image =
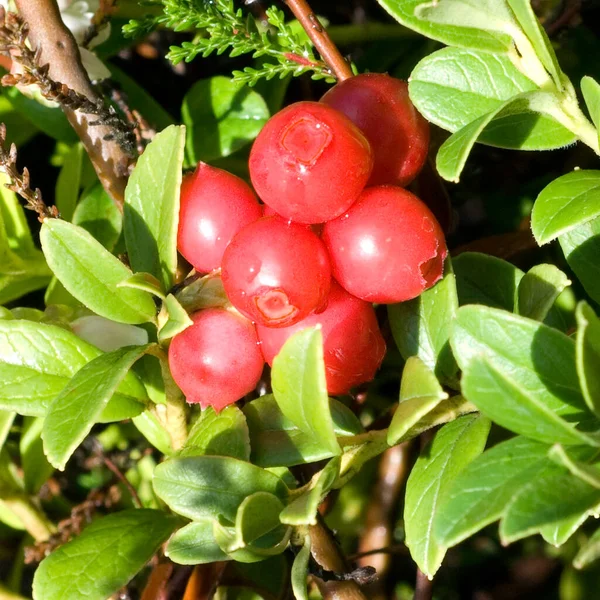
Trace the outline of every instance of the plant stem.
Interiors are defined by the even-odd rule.
[[[2,503],[18,517],[23,523],[28,533],[33,537],[36,542],[46,541],[56,530],[54,526],[40,509],[27,497],[23,495],[17,495],[8,497],[2,499]]]
[[[56,0],[16,0],[16,5],[22,18],[26,21],[29,27],[29,40],[33,48],[41,49],[40,60],[42,65],[48,64],[50,77],[92,101],[97,101],[100,97],[95,91],[83,66],[77,44],[73,36],[62,20]],[[113,133],[113,129],[106,125],[91,126],[89,123],[97,119],[94,115],[88,115],[63,106],[63,111],[82,142],[103,186],[120,210],[122,210],[124,191],[127,179],[130,160],[118,143],[103,139]]]
[[[428,578],[421,570],[417,568],[417,574],[416,579],[415,592],[413,600],[431,600],[433,592],[433,583]]]
[[[287,5],[300,23],[313,43],[319,53],[339,82],[343,81],[353,76],[351,67],[341,54],[309,5],[305,0],[284,0]]]

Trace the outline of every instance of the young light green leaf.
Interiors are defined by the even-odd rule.
[[[250,460],[250,440],[248,428],[244,414],[237,406],[233,405],[227,407],[217,414],[212,407],[205,409],[189,431],[188,438],[184,447],[180,453],[185,456],[196,455],[211,455],[228,456],[242,460]]]
[[[302,330],[288,339],[273,362],[271,378],[274,395],[282,413],[289,419],[306,435],[318,440],[323,449],[335,455],[341,452],[334,431],[327,392],[323,354],[322,334],[319,327]]]
[[[278,477],[267,471],[247,462],[228,457],[202,456],[193,456],[170,459],[158,465],[154,474],[153,483],[156,494],[175,512],[192,519],[209,517],[216,518],[220,515],[233,522],[239,506],[248,495],[261,491],[272,493],[283,499],[287,498],[288,489]]]
[[[42,436],[45,454],[52,465],[58,469],[63,470],[69,458],[89,433],[118,387],[136,361],[147,352],[150,346],[129,346],[100,356],[89,362],[78,371],[56,398],[50,403],[43,427]],[[140,414],[145,406],[140,404]]]
[[[166,456],[171,456],[174,452],[170,435],[163,425],[153,413],[149,409],[132,418],[133,423],[140,433],[157,449]]]
[[[205,564],[220,561],[229,560],[229,558],[221,549],[214,538],[213,531],[213,519],[205,518],[190,523],[177,531],[170,539],[165,550],[165,555],[174,562],[179,564],[188,565]]]
[[[576,317],[578,326],[576,337],[576,367],[584,398],[591,411],[600,417],[600,321],[591,308],[587,303],[581,301],[576,310]]]
[[[571,282],[564,273],[552,264],[539,264],[531,268],[524,276],[519,283],[518,292],[518,314],[536,320],[543,322],[560,294]]]
[[[539,531],[541,536],[547,543],[557,547],[562,546],[579,528],[588,517],[588,513],[584,512],[540,527]]]
[[[129,582],[154,554],[177,526],[178,519],[161,511],[146,509],[134,509],[116,513],[100,518],[87,527],[82,534],[60,547],[42,561],[35,573],[33,584],[33,600],[104,600]],[[93,564],[93,576],[89,571]]]
[[[170,294],[165,298],[165,306],[168,317],[163,326],[159,329],[158,338],[161,343],[172,338],[183,331],[194,323],[174,295]]]
[[[307,589],[308,568],[310,557],[310,551],[311,545],[309,536],[305,536],[304,544],[296,556],[293,563],[291,571],[291,583],[294,596],[296,600],[309,600]]]
[[[571,456],[560,444],[556,444],[549,450],[548,455],[551,460],[567,469],[571,474],[585,482],[591,486],[600,489],[600,470],[598,467],[579,461]]]
[[[568,263],[575,273],[579,281],[593,300],[600,303],[600,262],[598,258],[600,254],[600,216],[584,224],[580,225],[568,232],[559,236],[559,241]]]
[[[202,79],[196,82],[185,96],[182,106],[182,118],[187,129],[186,150],[190,160],[194,164],[201,160],[208,161],[229,155],[252,141],[269,118],[269,110],[264,100],[257,92],[247,88],[234,85],[229,77],[216,76],[209,79]]]
[[[394,445],[405,436],[408,431],[418,423],[421,419],[435,408],[440,402],[448,397],[429,368],[418,357],[414,356],[407,360],[401,380],[400,402],[395,412],[388,430],[387,441],[390,446]]]
[[[477,367],[491,384],[499,377],[506,380],[500,387],[509,389],[519,395],[526,394],[535,405],[539,405],[540,415],[552,413],[571,422],[579,421],[590,416],[582,396],[575,366],[575,342],[562,333],[541,323],[500,310],[482,306],[469,305],[459,308],[451,336],[451,344],[457,360],[463,371],[467,371],[471,362],[484,360],[490,364]],[[470,384],[485,395],[485,389],[478,384],[475,377],[471,377]],[[520,408],[513,400],[514,408],[511,413],[515,418]],[[534,428],[535,420],[529,424]],[[514,389],[515,383],[519,389]]]
[[[257,492],[246,497],[237,510],[235,524],[235,541],[229,550],[234,551],[249,546],[258,539],[280,526],[279,516],[284,507],[282,501],[276,496],[267,492]]]
[[[10,249],[25,255],[35,254],[37,252],[33,240],[24,211],[15,193],[4,185],[10,182],[9,178],[2,172],[0,175],[0,219],[4,232]],[[0,98],[1,105],[3,98]]]
[[[124,227],[125,240],[131,265],[135,272],[149,272],[161,281],[163,289],[171,289],[177,266],[177,231],[179,212],[179,197],[181,185],[185,138],[185,128],[173,125],[157,134],[141,156],[128,182],[125,192]]]
[[[544,188],[537,198],[533,208],[531,224],[533,233],[539,245],[547,243],[587,222],[600,216],[600,171],[590,170],[578,170],[559,177]]]
[[[66,155],[65,159],[57,180],[55,192],[55,203],[60,213],[62,219],[71,222],[79,196],[81,184],[82,169],[85,151],[82,144],[77,142]]]
[[[444,384],[457,388],[457,367],[448,343],[451,323],[455,316],[458,306],[456,283],[450,259],[447,259],[444,269],[444,278],[434,286],[424,292],[416,299],[388,306],[388,313],[394,339],[403,358],[407,360],[412,356],[417,356]]]
[[[507,53],[512,49],[513,43],[511,37],[504,34],[471,27],[466,27],[458,25],[449,25],[436,23],[419,18],[415,13],[418,6],[423,4],[423,0],[378,0],[379,4],[394,18],[399,22],[409,28],[428,37],[442,42],[448,45],[466,48],[472,48],[494,53]]]
[[[72,222],[86,230],[108,250],[112,252],[118,240],[122,230],[123,218],[115,204],[99,182],[84,192],[80,201],[77,205],[73,215]]]
[[[19,443],[19,451],[21,458],[21,463],[26,491],[31,494],[37,494],[42,486],[47,481],[54,471],[54,467],[49,463],[43,451],[43,444],[41,438],[41,434],[44,420],[41,416],[36,418],[30,417],[24,417],[23,422],[23,431]]]
[[[481,416],[464,416],[446,425],[438,431],[430,444],[421,454],[412,470],[407,482],[404,513],[406,544],[410,548],[411,555],[423,573],[431,578],[439,569],[447,548],[437,542],[433,535],[433,526],[439,512],[442,500],[455,479],[462,470],[483,451],[491,424],[489,420]]]
[[[584,76],[581,81],[581,90],[591,118],[594,124],[599,131],[599,144],[600,142],[600,84],[592,78],[588,76]]]
[[[163,290],[162,285],[158,279],[149,273],[142,272],[138,272],[131,275],[131,276],[119,283],[117,287],[122,287],[140,290],[148,293],[164,301],[165,299],[165,294]]]
[[[316,474],[299,496],[295,497],[293,501],[284,508],[279,517],[281,522],[287,524],[296,526],[303,525],[315,525],[317,521],[316,519],[319,506],[334,485],[340,473],[340,457],[335,457],[327,463],[323,470]]]
[[[1,451],[7,438],[17,413],[13,411],[3,410],[0,409],[0,451]]]
[[[459,474],[447,490],[434,524],[434,538],[442,547],[452,547],[469,537],[487,525],[499,519],[512,498],[549,460],[547,454],[549,445],[518,436],[495,446],[478,457]]]
[[[79,338],[62,327],[20,320],[1,320],[0,325],[0,380],[4,383],[0,388],[0,408],[15,410],[23,415],[40,416],[44,415],[50,402],[60,393],[68,382],[84,365],[102,354],[100,350]],[[134,374],[128,374],[103,414],[104,421],[110,411],[117,417],[115,409],[117,404],[134,409],[134,413],[121,416],[118,420],[131,417],[139,411],[139,401],[145,401],[147,397],[144,388]]]
[[[42,247],[49,266],[60,281],[69,292],[91,310],[99,315],[118,322],[136,324],[154,320],[156,310],[151,295],[139,290],[118,287],[118,284],[131,275],[131,271],[82,228],[58,219],[47,219],[42,226],[40,236]]]
[[[475,120],[500,107],[503,103],[517,95],[537,89],[536,85],[516,68],[508,57],[503,55],[458,48],[444,48],[427,56],[417,64],[410,76],[409,89],[411,99],[419,111],[430,121],[448,131],[456,132]],[[517,136],[513,141],[512,146],[521,147],[522,136]],[[494,140],[493,136],[485,137],[485,131],[480,140],[492,144]],[[537,117],[532,114],[523,117],[533,125]]]
[[[272,395],[265,395],[245,405],[243,409],[249,427],[252,462],[262,467],[289,466],[314,462],[332,457],[332,451],[324,448],[314,436],[305,434],[291,421],[283,413]],[[364,430],[354,413],[343,404],[335,399],[329,399],[329,407],[336,436],[352,436],[362,433]]]
[[[600,558],[600,529],[597,529],[587,541],[579,550],[573,561],[573,565],[578,569],[583,569]]]

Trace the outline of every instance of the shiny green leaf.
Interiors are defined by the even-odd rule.
[[[531,268],[523,277],[519,283],[518,290],[518,314],[539,321],[544,321],[559,295],[571,283],[565,274],[552,264],[539,264]]]
[[[591,411],[600,417],[600,321],[591,308],[587,303],[581,302],[576,309],[576,315],[578,327],[576,337],[576,366],[584,398]]]
[[[165,323],[160,329],[158,333],[159,342],[163,342],[172,338],[176,335],[180,333],[193,324],[193,322],[174,295],[170,294],[165,298],[165,306],[168,317]]]
[[[166,556],[176,563],[186,565],[190,565],[203,564],[220,561],[229,560],[228,556],[221,549],[214,538],[213,531],[213,519],[205,518],[193,522],[178,530],[170,539],[165,551]]]

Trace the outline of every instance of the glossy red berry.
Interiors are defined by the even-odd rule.
[[[443,263],[447,253],[443,232],[433,214],[421,200],[409,192],[397,186],[376,186],[365,190],[355,204],[342,216],[325,224],[323,239],[329,251],[334,278],[350,293],[366,301],[380,303],[392,303],[405,301],[414,298],[442,278]]]
[[[275,329],[257,326],[261,347],[266,361],[271,365],[275,357],[287,339],[296,332],[304,328],[320,324],[322,329],[326,375],[328,390],[330,394],[340,394],[348,392],[354,386],[369,381],[373,378],[385,355],[386,345],[380,332],[374,310],[371,304],[352,296],[334,282],[331,288],[326,308],[320,313],[311,315],[302,321],[290,327]]]
[[[252,189],[240,178],[219,168],[200,162],[194,172],[185,176],[182,183],[178,237],[178,250],[197,271],[206,273],[220,267],[224,250],[236,233],[244,226],[262,217],[262,210]]]
[[[231,303],[243,314],[257,323],[272,327],[281,327],[298,322],[323,305],[329,291],[331,279],[330,262],[323,242],[307,227],[286,221],[276,216],[263,218],[247,226],[236,235],[224,253],[222,264],[222,279],[224,288]]]
[[[212,406],[217,412],[255,389],[261,376],[264,362],[258,343],[257,335],[253,324],[239,314],[219,308],[201,310],[191,316],[193,325],[174,337],[169,348],[169,365],[173,378],[185,395],[188,403],[200,403],[202,407]]]
[[[424,165],[427,156],[429,140],[429,124],[416,110],[409,98],[407,83],[384,74],[370,73],[356,76],[337,84],[324,95],[321,101],[343,113],[362,130],[372,146],[375,158],[373,171],[368,185],[393,184],[405,186],[413,180]]]
[[[249,161],[250,176],[255,189],[263,201],[284,218],[308,224],[325,222],[343,213],[356,199],[369,179],[373,163],[372,151],[365,137],[351,121],[339,112],[322,103],[310,102],[298,102],[287,107],[272,117],[260,132],[252,148]]]

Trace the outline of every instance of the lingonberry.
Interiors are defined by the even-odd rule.
[[[277,213],[290,220],[308,224],[325,222],[343,213],[356,199],[369,179],[373,163],[372,151],[364,135],[347,117],[326,105],[314,102],[298,102],[287,107],[272,117],[263,128],[255,141],[250,154],[249,169],[253,185],[261,199]]]
[[[243,314],[257,323],[272,327],[281,327],[290,325],[304,318],[323,305],[329,292],[331,277],[330,262],[323,242],[306,226],[288,222],[277,216],[263,218],[243,228],[233,239],[224,254],[222,264],[222,279],[224,288],[231,303]]]
[[[312,315],[290,327],[274,329],[261,326],[256,326],[265,360],[270,364],[288,338],[294,333],[304,328],[320,324],[322,328],[325,367],[328,391],[332,394],[340,394],[348,392],[354,386],[372,380],[382,361],[387,347],[380,331],[372,305],[351,295],[333,282],[326,307],[322,312]]]
[[[255,195],[249,186],[240,178],[219,168],[200,162],[194,172],[185,176],[182,183],[178,239],[178,251],[200,272],[206,273],[220,267],[223,252],[235,234],[244,226],[260,218],[262,211]]]
[[[381,303],[393,303],[412,299],[431,286],[442,277],[443,263],[447,253],[443,232],[433,214],[421,200],[409,192],[397,186],[386,185],[368,188],[363,192],[356,203],[343,215],[325,224],[323,238],[330,255],[334,278],[350,293],[366,301]]]
[[[169,365],[173,378],[185,395],[188,403],[199,403],[203,407],[211,406],[218,411],[240,399],[255,388],[261,376],[264,362],[259,346],[256,332],[252,323],[239,314],[222,308],[210,308],[195,313],[191,316],[193,324],[172,339],[169,349]]]
[[[416,110],[409,99],[407,83],[384,74],[370,73],[349,78],[333,87],[323,96],[321,101],[345,114],[361,129],[371,144],[374,154],[374,167],[368,185],[393,184],[404,186],[413,180],[423,166],[427,157],[429,138],[429,124]]]

